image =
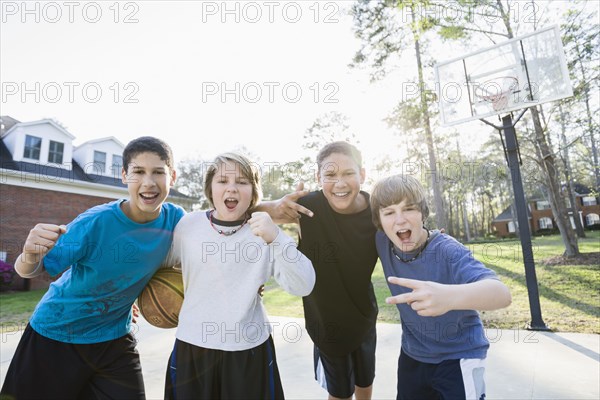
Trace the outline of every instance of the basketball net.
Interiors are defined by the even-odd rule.
[[[518,90],[518,82],[517,78],[509,76],[501,77],[488,81],[476,88],[475,95],[483,102],[491,103],[493,110],[499,112],[507,108],[510,95]]]

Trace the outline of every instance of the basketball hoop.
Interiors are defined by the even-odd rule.
[[[518,78],[511,76],[502,76],[487,81],[475,87],[474,93],[476,98],[480,99],[481,102],[490,103],[494,111],[499,112],[507,108],[508,106],[510,94],[518,92]]]

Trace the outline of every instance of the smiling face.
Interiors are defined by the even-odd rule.
[[[231,161],[227,161],[219,164],[210,184],[211,186],[211,201],[215,209],[214,217],[223,221],[236,221],[244,219],[247,211],[251,204],[253,195],[253,185],[250,179],[243,174],[239,164]]]
[[[359,166],[351,157],[341,153],[332,153],[321,162],[318,174],[318,183],[322,186],[323,192],[331,208],[338,213],[345,214],[350,214],[358,212],[366,208],[367,204],[366,199],[360,195],[360,187],[365,179],[365,170]]]
[[[427,232],[423,226],[423,215],[416,204],[411,204],[404,200],[402,202],[385,207],[379,209],[379,217],[382,229],[395,246],[404,252],[412,252],[424,245],[427,238]]]
[[[122,181],[127,185],[130,199],[122,204],[123,211],[132,220],[139,223],[144,223],[156,219],[159,215],[161,210],[161,206],[168,196],[170,187],[172,187],[176,178],[176,172],[169,167],[164,160],[161,159],[158,154],[151,152],[141,152],[136,155],[131,160],[126,171],[122,169]]]

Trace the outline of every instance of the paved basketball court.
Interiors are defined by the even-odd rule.
[[[487,381],[487,399],[600,399],[600,335],[564,333],[560,334],[509,330],[487,330],[487,336],[492,344],[488,358]],[[277,356],[287,399],[326,399],[326,393],[315,382],[312,375],[312,344],[304,328],[302,319],[272,317]],[[166,364],[174,339],[175,329],[166,330],[154,328],[141,319],[137,326],[138,348],[141,355],[148,399],[162,399]],[[399,325],[389,324],[378,324],[377,374],[374,386],[374,399],[395,399],[396,365],[399,348],[401,330]],[[20,336],[20,332],[3,333],[0,345],[0,381],[4,380],[5,373]]]

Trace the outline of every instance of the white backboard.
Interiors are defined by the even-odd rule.
[[[568,97],[573,95],[563,47],[558,26],[551,26],[532,33],[483,49],[435,65],[436,86],[442,125],[447,126],[501,114]]]

